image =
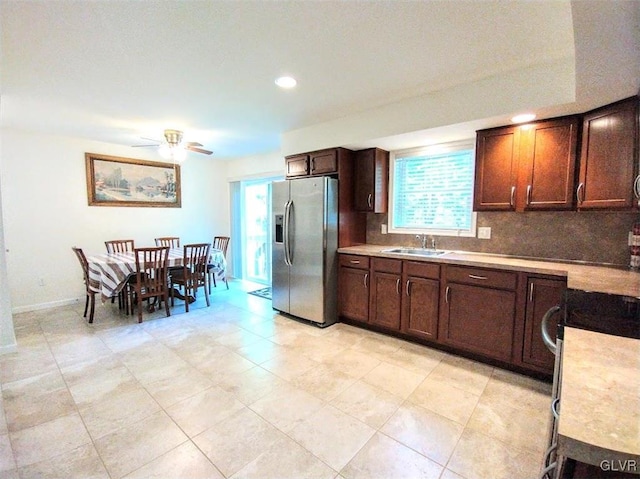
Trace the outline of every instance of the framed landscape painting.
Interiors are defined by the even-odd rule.
[[[180,166],[174,164],[85,153],[86,172],[88,199],[89,206],[123,206],[146,207],[181,207]]]

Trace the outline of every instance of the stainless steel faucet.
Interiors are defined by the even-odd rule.
[[[417,234],[416,238],[419,242],[420,240],[421,248],[425,249],[429,248],[430,249],[436,249],[436,241],[434,237],[433,236],[429,236],[425,234],[421,235]]]

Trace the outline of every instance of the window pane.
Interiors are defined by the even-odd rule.
[[[472,209],[474,173],[474,160],[473,149],[467,149],[435,154],[414,153],[396,155],[394,162],[392,208],[392,229],[402,229],[469,231],[473,226],[473,214]]]

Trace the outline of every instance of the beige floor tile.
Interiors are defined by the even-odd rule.
[[[243,329],[241,329],[235,332],[221,336],[215,339],[216,342],[233,350],[236,350],[247,347],[264,340],[261,336]]]
[[[415,478],[428,479],[438,479],[443,467],[394,440],[378,432],[369,441],[339,473],[347,479]]]
[[[112,351],[108,348],[98,336],[90,336],[88,337],[80,337],[72,341],[59,343],[55,344],[51,344],[51,350],[60,368],[63,368],[70,365],[89,360],[107,357],[111,355]]]
[[[293,385],[310,393],[322,400],[329,401],[337,396],[354,383],[356,379],[321,363],[318,367],[313,368],[297,377],[292,381]]]
[[[448,469],[444,469],[440,477],[440,479],[467,479],[462,476]]]
[[[151,383],[145,384],[145,388],[162,407],[166,408],[174,404],[201,392],[213,386],[213,382],[208,377],[191,366],[188,366],[178,371],[175,376],[162,379]]]
[[[249,405],[262,398],[277,389],[277,387],[284,385],[285,381],[274,374],[258,366],[256,366],[241,373],[226,376],[222,378],[218,385],[220,388],[233,395],[245,405]]]
[[[3,479],[21,479],[19,475],[19,473],[17,469],[11,469],[13,470],[0,471],[0,478]]]
[[[398,350],[403,345],[403,341],[399,340],[399,339],[374,333],[369,333],[362,338],[359,342],[352,346],[352,349],[371,355],[371,356],[384,361],[388,355]]]
[[[95,401],[79,408],[80,414],[89,432],[94,440],[114,432],[119,429],[140,421],[160,410],[160,406],[149,394],[146,390],[141,387],[139,388],[117,393],[99,401]]]
[[[150,352],[148,356],[136,352],[135,357],[129,356],[129,351],[121,354],[124,363],[134,376],[143,384],[148,384],[165,379],[175,377],[176,374],[188,366],[188,362],[176,354],[169,348],[163,346],[159,351]],[[156,343],[146,343],[150,345]]]
[[[88,444],[79,447],[69,452],[35,464],[21,468],[19,472],[22,478],[58,479],[60,478],[105,479],[109,479],[109,476],[93,444]]]
[[[266,451],[231,477],[234,479],[333,479],[337,473],[301,446],[292,440],[286,437],[274,444]]]
[[[93,361],[72,366],[63,370],[63,376],[76,403],[80,406],[105,399],[119,393],[139,388],[140,384],[125,365],[114,357],[98,361]]]
[[[26,466],[67,453],[83,445],[91,443],[91,439],[79,415],[75,413],[10,434],[15,459],[18,467]]]
[[[346,348],[349,348],[361,341],[364,336],[362,332],[362,329],[342,323],[336,323],[325,330],[324,338],[336,343]]]
[[[497,440],[468,428],[463,433],[448,464],[447,468],[469,479],[534,479],[538,477],[541,460],[541,454],[526,452],[511,447]]]
[[[160,411],[139,422],[130,425],[95,441],[95,445],[111,477],[121,477],[137,469],[176,447],[187,440],[186,436],[164,412]]]
[[[434,368],[440,364],[441,360],[445,357],[445,353],[423,346],[411,344],[401,346],[398,350],[386,356],[385,361],[386,362],[420,374],[429,374]]]
[[[289,381],[321,364],[308,358],[299,353],[287,348],[271,359],[262,363],[261,362],[261,367],[268,370],[273,373],[282,378]]]
[[[462,425],[466,424],[479,400],[479,396],[439,381],[433,381],[430,375],[408,398],[409,401],[422,407],[437,413]]]
[[[195,367],[204,374],[206,375],[216,384],[226,376],[230,375],[239,374],[256,366],[256,364],[231,350],[228,354],[199,364]]]
[[[276,390],[259,400],[250,405],[251,409],[280,430],[284,432],[288,432],[306,419],[323,406],[324,402],[307,392],[287,384],[276,388]]]
[[[193,443],[189,441],[177,447],[131,473],[125,476],[125,479],[174,479],[178,478],[199,479],[223,479],[224,477],[216,468],[198,449]]]
[[[2,434],[0,437],[0,472],[13,470],[17,467],[14,459],[13,452],[8,434]]]
[[[335,407],[370,426],[376,429],[380,428],[395,412],[403,402],[403,399],[388,392],[376,387],[361,381],[357,381],[330,402]]]
[[[289,436],[335,470],[340,471],[375,433],[374,429],[330,405],[325,406],[289,432]]]
[[[262,454],[266,452],[276,443],[286,438],[284,434],[248,408],[245,408],[193,438],[195,443],[226,477],[230,477]]]
[[[544,409],[534,409],[527,407],[516,408],[505,404],[497,404],[486,401],[482,396],[468,423],[467,427],[507,443],[511,446],[530,451],[534,453],[543,454],[547,446],[547,430],[550,412]]]
[[[344,349],[333,356],[324,360],[322,363],[357,379],[361,378],[382,363],[380,360],[372,357],[364,352],[356,351],[352,349]]]
[[[380,430],[385,434],[427,457],[442,465],[446,465],[464,429],[462,425],[421,407],[407,402],[399,408],[396,412]]]
[[[49,372],[58,370],[58,366],[52,354],[47,345],[32,352],[22,352],[22,345],[18,345],[19,351],[16,353],[11,353],[4,356],[0,361],[0,380],[3,384],[38,375]]]
[[[405,399],[416,389],[426,377],[426,373],[420,374],[413,372],[397,366],[383,362],[364,376],[362,380],[367,383],[380,388],[390,393]]]
[[[279,353],[287,350],[287,348],[264,338],[259,341],[254,343],[249,346],[238,348],[235,352],[256,364],[260,364],[276,357]]]
[[[193,437],[243,408],[245,406],[231,394],[215,386],[173,405],[165,410],[171,417],[189,437]]]
[[[77,410],[74,401],[59,371],[54,371],[2,385],[2,394],[8,430],[13,432],[43,423],[72,413]]]
[[[457,356],[447,355],[433,370],[429,375],[429,378],[435,381],[441,381],[451,386],[454,386],[477,395],[481,394],[486,386],[491,376],[493,369],[491,366]]]
[[[505,405],[515,407],[521,407],[544,410],[548,411],[551,403],[551,384],[518,374],[496,368],[481,397],[488,403],[496,405]]]
[[[137,324],[129,326],[114,328],[96,333],[109,349],[114,352],[122,352],[142,345],[148,342],[154,341],[157,339]]]

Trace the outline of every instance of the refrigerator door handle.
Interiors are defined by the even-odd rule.
[[[292,200],[288,200],[285,205],[284,224],[284,260],[286,265],[290,266],[292,265],[291,261],[290,248],[290,214],[291,210]]]

